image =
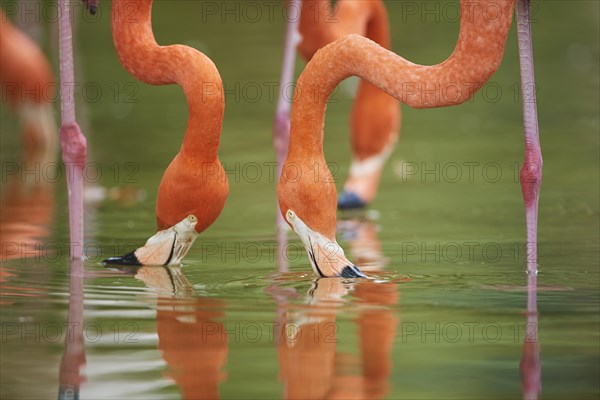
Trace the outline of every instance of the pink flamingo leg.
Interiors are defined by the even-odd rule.
[[[281,174],[282,168],[287,155],[290,132],[291,95],[286,98],[286,90],[289,90],[294,81],[294,68],[296,56],[296,47],[299,41],[299,32],[298,27],[300,19],[302,5],[301,0],[289,0],[289,6],[290,10],[295,10],[297,14],[296,18],[289,17],[287,24],[282,69],[280,81],[280,91],[273,128],[273,139],[277,162],[278,172],[278,181]],[[283,272],[287,271],[287,264],[284,252],[287,242],[287,224],[283,218],[277,204],[277,222],[278,264],[279,272]]]
[[[59,25],[60,80],[61,84],[61,126],[60,130],[62,153],[62,158],[66,168],[68,194],[70,238],[70,247],[71,259],[83,259],[83,171],[86,155],[87,142],[75,120],[74,77],[71,16],[70,0],[59,0],[59,7],[60,14]]]
[[[520,172],[520,179],[526,211],[527,239],[527,267],[529,273],[537,273],[537,226],[539,193],[542,176],[542,157],[539,138],[534,72],[530,15],[530,0],[517,0],[517,24],[519,48],[524,121],[525,141],[525,155],[524,164]]]

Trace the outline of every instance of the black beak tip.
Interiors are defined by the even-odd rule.
[[[367,276],[359,270],[356,266],[352,266],[348,265],[343,268],[340,274],[340,277],[347,278],[367,278]]]
[[[113,257],[105,259],[102,263],[105,265],[127,265],[138,266],[142,265],[136,256],[134,251],[123,256]]]
[[[94,4],[89,6],[89,11],[91,15],[95,15],[97,11],[97,6]]]

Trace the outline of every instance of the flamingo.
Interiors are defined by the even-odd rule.
[[[367,81],[361,80],[353,106],[351,118],[351,134],[353,157],[348,178],[345,183],[343,191],[338,198],[338,209],[361,208],[372,202],[376,195],[383,167],[393,150],[399,134],[401,115],[398,101]],[[335,3],[335,24],[322,14],[330,8],[330,0],[304,0],[299,28],[302,39],[297,49],[308,62],[320,48],[348,34],[357,34],[368,37],[384,48],[390,49],[391,43],[387,11],[382,0],[366,1],[340,0]]]
[[[176,83],[182,87],[186,96],[189,116],[186,131],[181,148],[166,170],[159,185],[156,212],[158,232],[147,241],[145,245],[128,254],[103,260],[108,264],[153,265],[178,265],[185,256],[198,235],[212,224],[219,216],[224,206],[228,192],[227,177],[218,157],[218,151],[224,111],[224,97],[221,77],[213,62],[201,52],[184,45],[160,46],[156,43],[151,26],[151,16],[152,0],[135,1],[115,0],[112,9],[112,29],[114,43],[120,60],[125,69],[137,78],[147,83],[161,85]]]
[[[500,64],[514,9],[514,0],[461,1],[460,31],[457,44],[451,56],[441,64],[430,66],[417,65],[359,35],[351,34],[328,45],[315,54],[299,78],[292,108],[289,150],[278,186],[278,197],[280,209],[287,222],[299,236],[307,251],[312,268],[319,276],[366,277],[357,267],[348,260],[335,238],[336,228],[336,188],[323,154],[323,127],[327,99],[338,84],[349,76],[358,76],[413,108],[427,108],[457,105],[467,101],[490,78]],[[525,139],[526,145],[524,166],[521,171],[521,185],[526,207],[527,232],[528,242],[535,246],[537,227],[537,208],[542,162],[538,134],[535,101],[524,103]],[[529,9],[529,0],[518,0],[518,29],[523,91],[526,87],[534,88]],[[484,10],[491,7],[498,11],[494,19],[484,15]],[[534,260],[528,266],[528,270],[535,272],[537,267]],[[438,95],[431,95],[431,87],[435,87]],[[531,100],[532,92],[523,97]],[[315,168],[321,172],[317,176],[314,172]]]
[[[21,163],[27,171],[36,170],[56,160],[58,137],[57,126],[50,100],[54,97],[54,75],[47,59],[35,42],[13,25],[0,8],[0,82],[4,99],[8,100],[11,107],[19,117],[22,129],[23,145]],[[36,174],[14,172],[4,188],[5,192],[0,200],[0,256],[4,261],[21,257],[39,257],[44,241],[51,233],[47,227],[52,223],[54,212],[54,193],[52,184]],[[0,283],[5,289],[10,287],[3,283],[11,274],[0,264]]]
[[[4,96],[9,102],[12,108],[20,117],[23,133],[23,159],[30,169],[38,168],[55,160],[57,147],[57,129],[52,107],[51,100],[54,96],[54,86],[55,80],[49,62],[35,42],[10,23],[4,12],[0,9],[0,29],[2,33],[0,37],[0,82]],[[35,184],[31,179],[39,180],[34,174],[25,174],[26,183]]]

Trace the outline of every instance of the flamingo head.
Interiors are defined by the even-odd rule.
[[[180,264],[193,244],[198,235],[195,230],[198,219],[193,215],[189,215],[178,223],[169,228],[159,231],[147,240],[145,245],[129,253],[122,256],[108,258],[102,262],[106,264],[127,265],[163,265],[163,266]]]
[[[218,161],[196,164],[178,154],[166,170],[159,187],[156,209],[158,232],[147,240],[146,244],[132,252],[120,257],[114,257],[104,260],[104,264],[137,265],[179,265],[200,233],[212,224],[218,217],[223,209],[228,192],[227,177],[221,165]]]
[[[315,157],[315,154],[301,154],[294,158],[291,151],[283,167],[277,191],[280,209],[283,217],[288,224],[298,235],[306,248],[312,268],[321,277],[366,277],[346,257],[343,250],[336,241],[336,209],[337,197],[335,182],[323,157]]]
[[[303,243],[308,254],[311,265],[316,274],[322,277],[367,278],[356,266],[347,259],[342,248],[337,242],[335,238],[331,239],[324,235],[312,229],[292,210],[288,210],[285,214],[286,220],[291,227],[298,235]]]

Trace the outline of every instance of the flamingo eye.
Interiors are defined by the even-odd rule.
[[[287,217],[289,220],[293,220],[295,217],[295,213],[293,211],[289,210],[287,212]]]
[[[191,223],[197,222],[197,217],[194,215],[190,215],[187,217],[188,221],[193,222]]]

